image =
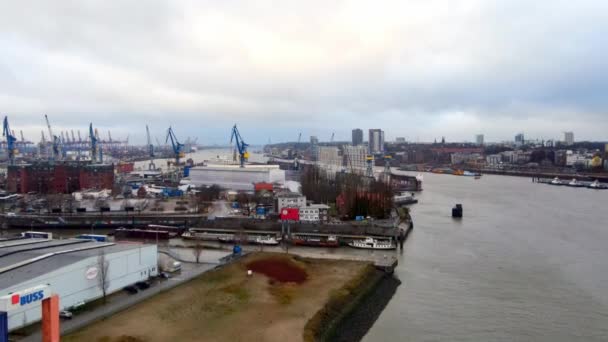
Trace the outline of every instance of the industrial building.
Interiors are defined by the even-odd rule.
[[[110,164],[94,164],[83,162],[57,162],[53,163],[44,161],[43,162],[21,165],[9,165],[7,171],[7,191],[14,193],[22,193],[35,192],[44,194],[51,193],[70,193],[84,189],[111,189],[114,184],[114,166]]]
[[[357,146],[351,146],[345,145],[343,146],[344,164],[347,171],[358,174],[364,174],[367,167],[367,147],[361,145]]]
[[[318,163],[326,169],[336,172],[341,171],[343,164],[343,159],[338,148],[333,146],[318,146]]]
[[[238,165],[211,165],[195,167],[191,168],[189,176],[191,185],[198,186],[206,186],[217,185],[225,189],[241,191],[254,191],[254,183],[274,183],[285,184],[285,171],[280,169],[278,165],[263,165],[247,164],[245,168]]]
[[[0,241],[0,297],[42,285],[48,285],[52,292],[59,296],[60,310],[101,298],[103,294],[102,287],[105,285],[107,295],[118,291],[124,287],[157,275],[157,245],[109,243],[78,239],[52,240],[37,238]],[[18,307],[8,313],[8,329],[13,330],[36,322],[41,319],[40,303],[31,303],[23,308]]]

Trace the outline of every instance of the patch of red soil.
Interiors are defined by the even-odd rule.
[[[261,273],[274,280],[281,282],[292,282],[300,284],[307,279],[307,273],[302,269],[290,263],[289,261],[280,259],[268,258],[270,259],[262,259],[253,261],[247,264],[247,267],[252,271]]]

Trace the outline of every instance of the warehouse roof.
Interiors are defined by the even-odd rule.
[[[66,239],[64,240],[51,240],[34,244],[4,247],[0,247],[0,288],[7,288],[24,282],[44,274],[69,265],[90,257],[97,257],[102,249],[106,255],[113,253],[140,248],[148,245],[125,243],[109,243],[75,239]]]

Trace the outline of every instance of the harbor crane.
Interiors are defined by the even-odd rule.
[[[332,132],[331,138],[330,139],[330,143],[333,143],[334,142],[335,132]]]
[[[103,156],[101,148],[98,143],[99,139],[98,134],[96,128],[94,131],[92,124],[90,122],[89,131],[90,146],[91,158],[92,162],[95,163],[98,161],[98,157],[100,158],[99,159],[100,164],[103,160]]]
[[[235,124],[232,129],[231,137],[230,141],[231,145],[234,141],[236,145],[236,149],[238,150],[240,162],[240,167],[243,168],[245,164],[249,157],[249,152],[246,150],[249,145],[245,143],[242,137],[239,132],[236,124]]]
[[[176,166],[179,165],[180,158],[184,157],[185,155],[183,149],[184,151],[184,144],[180,143],[177,138],[172,128],[173,127],[169,127],[168,132],[167,130],[166,142],[171,141],[173,152],[175,156],[175,162]]]
[[[146,125],[147,142],[150,161],[148,165],[148,169],[151,171],[156,170],[156,166],[154,162],[154,156],[155,158],[154,151],[154,146],[152,143],[151,139],[148,125]]]
[[[48,128],[49,138],[50,141],[52,146],[51,147],[51,155],[49,159],[52,160],[59,159],[61,158],[60,147],[61,143],[59,137],[54,135],[52,131],[50,123],[47,115],[45,113],[45,120]]]
[[[300,144],[301,142],[302,133],[300,132],[299,134],[297,143]]]
[[[14,165],[15,154],[19,153],[18,152],[15,146],[17,139],[14,135],[10,129],[7,116],[5,116],[3,124],[3,136],[5,136],[7,141],[7,146],[9,162],[9,165]]]

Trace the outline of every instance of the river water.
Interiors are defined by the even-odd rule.
[[[561,187],[532,183],[529,178],[484,175],[481,180],[447,175],[424,174],[424,190],[418,197],[421,202],[411,207],[416,226],[399,257],[400,261],[396,274],[403,281],[396,294],[366,336],[365,341],[608,341],[608,220],[606,214],[608,191]],[[460,221],[451,219],[451,208],[456,203],[463,203],[465,217]]]

